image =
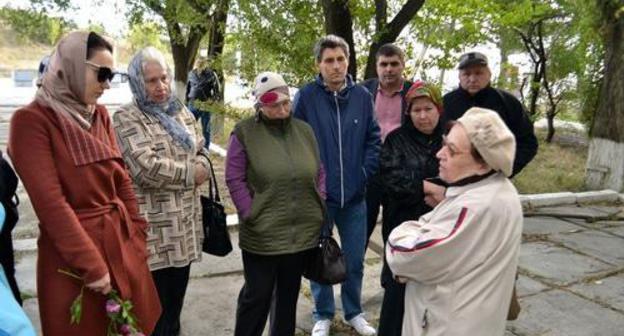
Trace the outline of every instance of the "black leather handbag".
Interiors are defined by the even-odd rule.
[[[233,250],[229,233],[227,228],[225,211],[220,199],[218,187],[213,167],[212,162],[208,160],[210,168],[210,178],[209,197],[201,196],[203,231],[204,229],[204,239],[202,248],[203,252],[217,256],[225,256]]]
[[[308,279],[324,285],[332,285],[344,282],[347,277],[347,270],[345,258],[341,249],[337,242],[331,237],[331,230],[330,233],[322,233],[317,246],[310,251],[307,260],[303,275]]]

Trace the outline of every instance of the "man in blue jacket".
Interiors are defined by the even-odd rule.
[[[321,158],[326,172],[328,223],[330,227],[336,224],[347,263],[347,279],[341,286],[341,296],[345,319],[360,335],[373,335],[377,332],[364,318],[361,303],[361,294],[363,274],[363,264],[366,242],[366,226],[367,214],[365,198],[367,179],[376,172],[378,165],[378,153],[380,149],[380,130],[374,116],[374,108],[371,95],[364,87],[355,84],[347,73],[349,54],[348,44],[341,38],[334,35],[329,35],[319,40],[314,49],[316,62],[320,72],[315,81],[304,86],[295,96],[293,106],[294,116],[308,122],[315,132],[320,149]],[[329,336],[330,325],[335,313],[335,305],[332,287],[313,283],[311,285],[315,303],[313,336]]]

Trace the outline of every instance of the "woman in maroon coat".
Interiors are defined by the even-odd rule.
[[[108,320],[105,308],[106,294],[114,289],[125,299],[132,300],[139,327],[143,333],[150,334],[161,312],[157,294],[146,261],[145,230],[148,224],[139,216],[135,195],[118,148],[107,111],[102,105],[96,105],[97,100],[110,85],[113,63],[111,44],[95,33],[73,32],[61,40],[51,58],[48,70],[33,102],[16,112],[12,118],[9,142],[9,155],[27,191],[40,223],[40,236],[38,241],[37,290],[43,335],[106,335]],[[78,324],[70,324],[70,307],[73,301],[85,285],[82,307],[82,321]],[[61,274],[58,270],[68,270],[78,275],[83,281]]]

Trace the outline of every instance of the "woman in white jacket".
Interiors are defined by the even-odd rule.
[[[440,160],[440,178],[448,184],[445,199],[433,210],[416,221],[405,222],[393,230],[389,237],[386,249],[386,258],[395,277],[406,282],[405,312],[402,335],[418,336],[459,335],[499,336],[504,334],[506,317],[513,289],[521,237],[523,219],[521,205],[516,190],[507,177],[511,174],[515,150],[515,138],[495,111],[479,108],[472,108],[454,124],[437,156]]]

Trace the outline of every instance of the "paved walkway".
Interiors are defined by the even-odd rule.
[[[521,247],[518,289],[522,310],[519,320],[508,324],[506,336],[536,336],[540,335],[583,336],[624,336],[624,211],[621,206],[613,203],[608,205],[578,205],[574,204],[538,208],[526,211],[523,243]],[[202,261],[192,266],[191,279],[182,318],[183,335],[232,335],[237,297],[243,282],[240,250],[236,247],[234,252],[224,258],[205,255]],[[383,293],[379,284],[381,261],[380,233],[376,232],[366,256],[365,278],[363,292],[363,303],[369,318],[376,325]],[[34,322],[38,324],[37,304],[35,286],[35,240],[26,238],[15,241],[19,251],[17,269],[20,286],[28,298],[24,306]],[[312,326],[311,312],[312,304],[308,281],[303,282],[298,308],[297,335],[308,335]],[[334,335],[356,335],[343,322],[339,312],[333,327]],[[18,227],[17,236],[28,237],[20,228],[29,226],[21,223]],[[26,212],[23,221],[34,221],[33,215]],[[236,246],[238,241],[238,236],[234,228],[232,237]]]

